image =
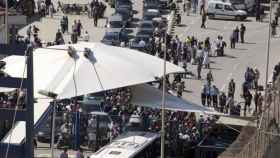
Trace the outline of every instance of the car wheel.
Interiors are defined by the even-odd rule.
[[[208,15],[209,19],[214,19],[215,18],[215,14],[210,14]]]
[[[240,21],[242,20],[242,17],[238,15],[238,16],[235,17],[235,20]]]

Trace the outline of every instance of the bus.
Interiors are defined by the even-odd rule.
[[[160,156],[160,134],[156,133],[148,132],[128,132],[122,135],[121,135],[112,141],[112,142],[107,145],[103,147],[93,154],[90,158],[155,158]]]

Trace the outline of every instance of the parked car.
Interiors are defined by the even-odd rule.
[[[127,25],[131,22],[133,18],[133,14],[132,11],[125,8],[116,8],[115,11],[116,14],[120,14],[122,16],[123,22],[124,20]]]
[[[213,0],[208,2],[208,6],[207,13],[209,18],[212,19],[216,18],[217,19],[228,19],[241,20],[245,20],[247,17],[247,12],[242,10],[237,10],[231,3],[219,1],[213,1]]]
[[[144,0],[143,10],[152,9],[160,9],[160,4],[158,0]]]
[[[37,136],[37,140],[40,142],[45,143],[50,143],[51,141],[51,136],[52,122],[51,124],[52,120],[51,117],[48,117],[47,122],[39,127],[39,129],[36,135]],[[63,122],[61,117],[57,116],[56,118],[56,122],[55,125],[56,123],[55,136],[55,142],[57,141],[59,137],[60,127],[61,126]]]
[[[144,20],[140,22],[138,26],[139,29],[142,29],[154,31],[154,28],[153,21],[149,20]]]
[[[109,17],[107,23],[106,27],[109,28],[121,28],[125,27],[126,23],[127,22],[123,21],[123,16],[122,18],[121,14],[117,14],[119,13],[115,14],[114,14]]]
[[[122,29],[114,28],[114,29],[112,28],[106,32],[105,35],[101,41],[103,43],[110,45],[116,46],[120,46],[121,42],[126,42],[124,43],[128,42],[128,36],[125,31],[122,31]]]
[[[122,8],[132,11],[133,7],[132,9],[132,2],[129,0],[115,0],[115,9]]]
[[[98,94],[90,95],[92,94],[84,95],[83,99],[80,103],[82,111],[89,113],[90,112],[96,112],[94,111],[99,112],[104,111],[103,107],[101,105],[104,101],[104,97],[103,93],[96,93]]]
[[[143,20],[153,20],[155,18],[160,17],[160,13],[159,10],[155,9],[148,9],[144,11],[143,14]]]

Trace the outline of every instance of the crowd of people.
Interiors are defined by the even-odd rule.
[[[130,88],[120,88],[122,89],[113,90],[103,93],[103,98],[104,100],[100,105],[101,110],[109,114],[112,119],[112,122],[107,131],[99,132],[103,133],[106,141],[102,142],[99,140],[100,145],[104,145],[108,142],[124,132],[131,131],[143,131],[160,132],[161,128],[161,113],[160,109],[147,108],[136,105],[132,105],[130,102],[132,95]],[[211,131],[211,127],[215,121],[215,117],[206,117],[201,114],[199,120],[194,113],[169,111],[166,111],[166,122],[165,126],[166,130],[166,139],[169,141],[170,151],[173,155],[181,154],[192,147],[199,143],[205,135],[206,136]],[[74,123],[74,116],[72,115],[75,110],[79,110],[82,114],[86,114],[81,119],[80,132],[81,136],[82,146],[86,146],[91,150],[96,150],[99,148],[95,148],[96,138],[90,138],[96,135],[96,122],[94,118],[88,117],[87,112],[85,111],[78,105],[79,108],[70,103],[71,104],[60,104],[59,107],[58,113],[64,112],[63,122],[67,123],[68,126],[62,125],[61,130],[69,132],[68,136],[63,136],[62,139],[70,139],[64,142],[69,142],[68,146],[71,147],[71,138],[73,138],[73,133],[70,132]],[[91,129],[95,127],[95,131]],[[180,151],[180,153],[176,153],[176,151]],[[102,130],[100,126],[100,130]]]

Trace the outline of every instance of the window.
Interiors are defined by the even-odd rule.
[[[225,10],[232,11],[233,11],[233,8],[229,5],[225,5]]]
[[[216,4],[215,9],[219,9],[222,10],[223,9],[223,5],[221,4]]]

